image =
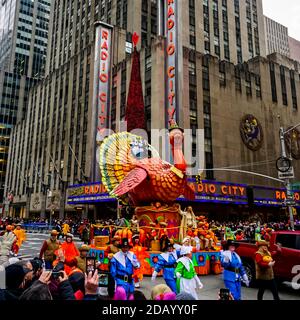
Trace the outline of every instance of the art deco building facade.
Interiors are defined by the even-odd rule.
[[[47,58],[46,77],[30,91],[29,106],[24,120],[13,129],[10,147],[9,166],[6,178],[7,191],[13,191],[14,199],[10,206],[11,214],[29,215],[24,208],[29,202],[31,212],[38,214],[45,208],[50,209],[51,205],[43,193],[43,185],[52,190],[58,204],[65,203],[64,185],[71,185],[88,180],[92,164],[90,131],[92,124],[94,61],[94,21],[101,20],[114,25],[113,62],[113,78],[111,108],[112,129],[119,130],[119,121],[124,119],[131,67],[132,33],[136,32],[142,37],[138,47],[141,52],[141,70],[148,130],[165,128],[165,102],[164,98],[165,84],[163,73],[165,66],[165,42],[163,37],[158,35],[159,31],[157,1],[117,1],[54,1],[51,17],[50,47]],[[279,145],[276,141],[278,131],[277,114],[281,114],[283,125],[288,126],[299,120],[298,108],[300,91],[299,82],[299,73],[292,62],[279,56],[266,57],[264,26],[261,1],[212,1],[185,1],[181,3],[180,38],[182,49],[182,68],[183,86],[180,125],[186,129],[192,128],[191,147],[194,155],[205,157],[206,168],[242,165],[248,169],[276,176],[273,161],[279,153]],[[247,114],[252,114],[264,139],[258,137],[257,150],[252,150],[247,141],[241,139],[240,128]],[[242,175],[207,171],[206,178],[248,183],[254,183],[253,179]],[[205,133],[205,151],[197,150],[196,129],[203,129]],[[256,179],[255,184],[270,185],[268,181]],[[251,168],[250,162],[262,164]],[[73,210],[68,205],[65,210]],[[31,192],[27,195],[28,186]]]
[[[13,0],[3,0],[0,4],[0,107],[0,203],[2,203],[3,193],[3,186],[5,181],[6,165],[8,156],[9,138],[12,128],[17,122],[22,120],[26,111],[27,102],[29,90],[45,73],[45,69],[49,22],[50,14],[50,0],[23,0],[19,1]]]

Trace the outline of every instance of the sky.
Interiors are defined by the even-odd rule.
[[[290,36],[300,41],[300,0],[263,0],[264,15],[278,22],[287,27],[288,27]]]

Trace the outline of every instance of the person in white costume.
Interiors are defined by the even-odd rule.
[[[182,246],[180,252],[181,257],[177,261],[177,266],[175,270],[175,274],[177,279],[177,292],[180,293],[184,292],[191,294],[197,301],[199,298],[196,290],[197,288],[202,289],[203,285],[198,277],[194,267],[194,265],[191,259],[192,254],[190,249],[186,246]]]

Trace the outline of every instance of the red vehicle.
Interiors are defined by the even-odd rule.
[[[272,254],[275,253],[274,260],[275,260],[274,271],[275,276],[276,280],[281,282],[286,281],[291,282],[298,272],[295,266],[300,266],[300,231],[278,231],[272,233],[270,242],[270,246],[269,250]],[[251,243],[239,241],[239,247],[235,250],[240,256],[250,281],[250,285],[255,283],[255,254],[257,250],[255,243]]]

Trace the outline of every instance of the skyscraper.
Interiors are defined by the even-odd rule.
[[[51,0],[23,0],[19,1],[13,0],[2,0],[0,3],[0,104],[0,203],[2,202],[3,186],[5,180],[6,164],[8,155],[9,137],[13,126],[19,121],[23,119],[26,109],[28,99],[29,89],[40,79],[44,76],[46,59]]]
[[[265,16],[264,18],[265,30],[266,42],[267,54],[271,54],[275,52],[279,53],[288,57],[290,57],[289,38],[288,32],[288,28],[273,20]]]

